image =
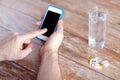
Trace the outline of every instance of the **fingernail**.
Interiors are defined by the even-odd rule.
[[[43,28],[42,30],[47,31],[47,28]]]

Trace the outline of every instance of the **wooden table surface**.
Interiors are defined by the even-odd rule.
[[[120,0],[0,0],[0,40],[4,38],[7,35],[12,32],[18,32],[22,34],[32,31],[35,29],[35,24],[43,15],[48,5],[52,4],[60,7],[64,9],[65,10],[64,21],[64,32],[65,36],[62,44],[59,51],[59,59],[62,75],[64,80],[120,80]],[[39,54],[39,50],[43,43],[37,39],[33,39],[32,41],[33,45],[33,50],[31,54],[24,59],[22,60],[9,62],[9,61],[4,62],[0,62],[0,80],[35,80],[37,76],[38,71],[40,62]],[[89,48],[88,45],[88,15],[89,9],[93,7],[95,5],[101,6],[107,8],[108,12],[107,32],[106,39],[105,47],[102,49],[97,49]],[[92,55],[95,56],[100,57],[110,62],[110,66],[106,68],[101,69],[101,70],[91,67],[88,63],[88,57]]]

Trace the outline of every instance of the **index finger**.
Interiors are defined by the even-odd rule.
[[[45,29],[43,29],[31,32],[20,36],[21,38],[25,40],[34,38],[45,33],[47,31],[46,27]]]

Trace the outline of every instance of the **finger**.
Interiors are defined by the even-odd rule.
[[[42,20],[44,16],[42,16],[40,22],[39,20],[36,24],[36,29],[37,27],[36,31],[40,25]]]
[[[63,32],[63,20],[59,20],[58,24],[57,25],[57,31],[59,32]]]
[[[36,25],[35,30],[38,30],[39,26],[41,23],[39,20],[37,23],[36,21]]]
[[[21,50],[25,49],[31,42],[30,38],[29,40],[25,40],[21,48]]]
[[[24,58],[32,52],[32,45],[30,43],[25,49],[20,52],[20,55],[21,59]]]
[[[14,32],[8,35],[12,38],[20,34],[16,32]]]
[[[25,40],[25,42],[23,43],[27,44],[31,43],[31,42],[30,38],[29,40]]]
[[[42,20],[44,16],[42,16],[40,20],[40,22],[39,20],[36,24],[37,28],[41,23]]]
[[[44,29],[43,29],[31,32],[20,36],[20,38],[24,39],[25,40],[31,39],[43,34],[48,31],[47,30],[46,28]]]
[[[41,23],[39,20],[36,24],[37,29]]]

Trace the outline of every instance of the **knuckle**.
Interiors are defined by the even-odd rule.
[[[11,32],[9,35],[13,37],[19,35],[19,33],[15,32]]]
[[[12,34],[16,36],[17,35],[19,35],[19,33],[15,32]]]
[[[19,42],[20,38],[17,34],[14,38],[15,43],[16,42]]]

